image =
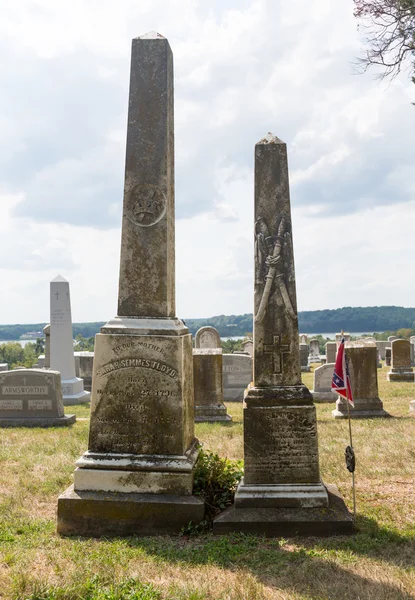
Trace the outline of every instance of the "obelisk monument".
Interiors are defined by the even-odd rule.
[[[244,476],[236,492],[234,506],[214,521],[214,533],[238,531],[271,535],[283,535],[287,533],[338,530],[337,518],[329,509],[328,491],[320,480],[316,412],[311,393],[301,381],[297,308],[288,168],[286,144],[270,133],[255,145],[255,223],[254,228],[255,262],[254,313],[254,371],[253,384],[245,392],[244,403]],[[320,515],[328,511],[330,526],[320,524]],[[346,528],[351,524],[346,511]]]
[[[198,523],[204,515],[204,501],[192,496],[193,472],[198,455],[197,442],[194,436],[194,417],[192,339],[187,327],[175,315],[174,126],[173,101],[173,56],[167,39],[156,33],[150,33],[133,40],[132,49],[119,287],[118,315],[103,327],[96,337],[91,402],[91,415],[88,451],[77,461],[73,489],[69,488],[58,500],[58,531],[63,534],[116,535],[177,533],[191,521]]]
[[[50,282],[50,369],[60,372],[63,403],[64,406],[90,402],[90,393],[84,390],[83,380],[75,375],[75,364],[71,310],[69,282],[59,275]]]

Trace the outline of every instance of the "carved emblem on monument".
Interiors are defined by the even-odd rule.
[[[126,207],[126,215],[129,220],[138,226],[147,227],[151,226],[159,222],[166,212],[166,190],[158,186],[150,184],[138,184],[132,188],[132,190],[126,194],[127,198]]]
[[[270,236],[267,224],[263,218],[259,217],[255,224],[255,256],[257,280],[255,283],[263,285],[265,284],[259,308],[254,320],[259,323],[263,321],[271,292],[272,284],[275,279],[285,305],[288,315],[295,320],[297,316],[293,308],[287,289],[284,274],[284,270],[283,255],[286,243],[291,240],[291,223],[288,217],[283,213],[280,218],[276,236]]]

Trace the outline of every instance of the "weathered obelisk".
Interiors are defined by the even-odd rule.
[[[223,533],[234,530],[272,535],[300,532],[323,531],[325,527],[320,527],[320,512],[327,512],[329,501],[327,490],[320,480],[316,412],[310,391],[301,381],[297,308],[287,156],[286,144],[271,133],[255,146],[255,284],[254,307],[254,372],[253,385],[247,389],[244,399],[244,476],[236,492],[234,506],[214,521],[214,532]],[[346,516],[346,523],[350,525],[350,518]]]
[[[60,497],[58,505],[58,532],[65,534],[100,535],[160,534],[177,532],[190,521],[199,522],[204,514],[204,502],[192,495],[193,471],[198,455],[194,426],[192,340],[187,328],[175,315],[175,276],[173,58],[168,41],[156,32],[133,39],[132,50],[118,307],[118,316],[105,325],[96,337],[92,390],[89,450],[78,460],[74,480],[74,489],[70,488]]]

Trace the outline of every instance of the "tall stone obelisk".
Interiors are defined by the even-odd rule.
[[[297,308],[287,154],[286,144],[270,133],[255,145],[255,282],[254,305],[254,382],[246,391],[244,399],[244,476],[236,492],[234,507],[215,520],[214,533],[237,531],[274,535],[298,532],[304,533],[324,531],[325,527],[320,524],[320,511],[327,511],[329,499],[326,487],[321,483],[319,467],[316,411],[310,391],[301,381]],[[330,526],[337,530],[336,517],[330,512]],[[346,515],[345,524],[350,526],[350,518]]]
[[[84,390],[83,379],[76,377],[73,338],[69,281],[59,275],[50,282],[50,369],[60,372],[61,376],[62,397],[64,406],[90,402],[90,393]]]
[[[73,489],[69,488],[58,500],[58,531],[63,534],[114,535],[178,533],[189,521],[198,522],[204,517],[204,503],[192,495],[193,471],[198,456],[197,441],[194,436],[193,368],[191,335],[184,323],[175,316],[174,191],[173,57],[168,41],[158,33],[151,33],[132,40],[132,51],[124,195],[118,309],[118,316],[105,325],[96,337],[88,451],[77,461]]]

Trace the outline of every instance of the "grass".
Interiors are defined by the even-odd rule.
[[[215,538],[211,533],[194,537],[104,539],[60,538],[56,532],[56,498],[72,481],[75,461],[87,447],[89,406],[66,407],[66,413],[75,412],[81,419],[70,429],[2,429],[0,433],[0,598],[20,600],[240,600],[297,600],[322,599],[390,600],[415,598],[415,418],[409,415],[409,401],[415,398],[415,385],[408,383],[391,383],[386,381],[387,368],[379,370],[379,394],[392,418],[354,421],[352,425],[357,459],[357,517],[358,533],[350,537],[273,539],[240,535],[233,535]],[[344,465],[344,449],[348,442],[347,421],[335,421],[331,416],[333,404],[317,404],[321,472],[324,482],[337,484],[350,508],[352,504],[350,475]],[[243,417],[241,404],[229,403],[228,411],[234,419],[231,424],[196,424],[196,434],[206,448],[233,459],[243,458]],[[303,374],[303,381],[312,389],[312,374]]]

